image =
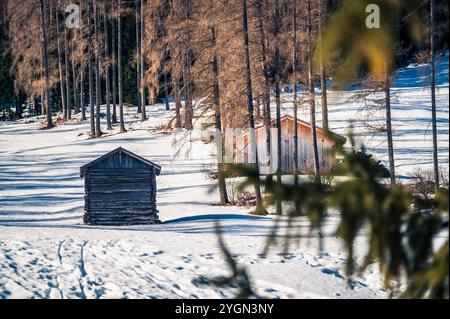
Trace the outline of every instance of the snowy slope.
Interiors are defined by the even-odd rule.
[[[220,220],[227,243],[239,262],[248,267],[261,295],[272,298],[384,298],[388,295],[381,287],[376,265],[361,278],[357,278],[353,287],[349,287],[344,276],[344,251],[334,234],[337,220],[336,216],[330,217],[325,230],[325,253],[318,254],[317,234],[304,234],[308,238],[298,247],[293,247],[290,255],[280,255],[281,249],[276,249],[264,259],[258,258],[273,221],[270,217],[259,218],[250,216],[245,208],[215,206],[218,196],[217,191],[211,188],[214,183],[204,175],[204,163],[211,160],[211,149],[198,141],[192,144],[195,154],[202,154],[189,159],[172,159],[172,137],[153,131],[172,119],[173,112],[166,112],[163,105],[148,106],[149,121],[141,123],[134,107],[126,108],[127,134],[117,134],[117,127],[113,133],[97,140],[88,139],[89,124],[75,121],[61,125],[50,131],[39,130],[40,123],[35,119],[0,124],[0,298],[216,298],[231,297],[233,292],[203,285],[194,280],[200,276],[212,276],[227,273],[227,268],[217,247],[217,239],[214,232],[215,222]],[[163,224],[151,226],[117,227],[98,227],[82,225],[83,199],[83,182],[79,176],[79,167],[118,146],[122,146],[157,163],[162,166],[162,174],[158,179],[158,207]],[[406,174],[417,165],[431,165],[431,139],[429,129],[429,90],[425,87],[403,87],[399,84],[393,112],[395,131],[396,160],[399,170]],[[334,96],[330,103],[331,128],[344,134],[350,119],[365,117],[358,104],[349,101],[350,93],[344,93]],[[440,159],[448,164],[448,66],[447,62],[447,82],[440,85],[438,91],[438,104]],[[382,159],[386,158],[384,136],[372,136],[361,127],[357,127],[358,133],[369,146],[369,150]],[[363,236],[356,248],[357,255],[364,247]],[[284,103],[283,112],[290,112],[290,103]],[[381,113],[370,117],[375,121],[383,118]],[[301,112],[306,119],[308,113],[306,109]]]

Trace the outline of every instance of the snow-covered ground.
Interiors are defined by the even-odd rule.
[[[334,233],[338,216],[331,216],[325,227],[325,253],[319,254],[316,234],[306,234],[300,246],[293,247],[288,255],[280,254],[281,249],[275,249],[265,258],[260,258],[266,238],[273,224],[272,217],[252,217],[245,208],[216,206],[218,194],[212,187],[215,183],[204,174],[204,164],[211,158],[172,159],[171,136],[154,131],[172,118],[174,112],[166,112],[163,105],[147,107],[149,120],[141,123],[134,107],[126,108],[127,134],[109,134],[100,139],[88,139],[89,124],[76,121],[63,124],[49,131],[39,130],[40,122],[34,118],[0,125],[0,298],[220,298],[233,296],[233,291],[220,289],[201,284],[196,278],[226,274],[228,270],[217,244],[215,229],[216,220],[222,225],[226,242],[240,264],[247,266],[260,295],[271,298],[385,298],[387,294],[380,284],[376,264],[350,287],[344,277],[345,253]],[[158,178],[158,207],[163,224],[148,226],[104,227],[82,225],[84,183],[79,175],[79,167],[118,146],[122,146],[161,165],[163,174]],[[429,166],[432,160],[430,122],[429,92],[426,88],[398,85],[398,94],[393,103],[394,137],[397,164],[400,172],[406,175],[417,165]],[[438,89],[439,147],[441,163],[448,163],[448,55],[441,61],[439,70],[447,72]],[[357,103],[350,102],[348,98],[352,93],[347,92],[330,99],[331,129],[344,134],[350,120],[365,116]],[[369,151],[382,160],[386,158],[384,135],[372,137],[354,122],[360,135],[369,147]],[[362,239],[355,249],[360,252],[365,247]],[[375,121],[382,118],[382,113],[371,117]],[[283,111],[289,112],[289,103],[285,103]],[[203,144],[197,141],[193,146],[200,149]],[[303,113],[307,120],[307,109]]]

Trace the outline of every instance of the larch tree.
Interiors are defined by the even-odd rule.
[[[118,54],[117,52],[118,68],[118,88],[119,102],[120,132],[122,133],[126,132],[124,117],[124,111],[123,88],[123,74],[122,59],[123,61],[122,52],[122,0],[118,0],[117,13],[117,22],[118,26],[117,39],[117,48]]]
[[[255,152],[255,156],[256,160],[255,167],[259,176],[259,167],[257,151],[257,143],[255,133],[255,126],[253,104],[253,92],[251,72],[249,42],[248,13],[248,9],[247,0],[242,0],[242,33],[243,45],[245,53],[245,73],[246,83],[247,103],[249,127],[251,133],[250,140],[250,144],[251,149]],[[255,186],[256,206],[255,214],[260,215],[266,215],[267,213],[264,207],[261,192],[260,184],[256,181],[254,185]]]
[[[47,28],[46,15],[46,0],[40,0],[40,22],[41,28],[42,50],[42,58],[44,69],[44,82],[45,103],[47,126],[46,124],[47,129],[51,129],[54,126],[52,120],[52,114],[50,100],[51,102],[51,94],[49,69],[48,46],[47,40],[48,40]]]
[[[104,32],[105,46],[104,44],[105,49],[104,56],[106,64],[105,69],[105,88],[106,110],[107,130],[112,130],[111,111],[111,99],[110,86],[111,78],[110,80],[111,68],[110,54],[109,45],[109,40],[110,42],[109,33],[109,3],[105,0],[103,9],[104,23]]]

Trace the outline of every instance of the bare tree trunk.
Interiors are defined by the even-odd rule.
[[[292,62],[293,68],[293,81],[292,85],[293,89],[293,98],[294,120],[294,181],[295,185],[298,185],[299,166],[298,163],[299,158],[298,141],[298,105],[297,84],[298,80],[297,67],[298,62],[297,58],[298,54],[297,49],[297,30],[298,26],[297,19],[297,0],[293,0],[293,26],[292,24],[293,40]]]
[[[136,44],[136,56],[137,54],[136,63],[136,72],[137,94],[137,113],[141,113],[142,110],[141,105],[142,101],[141,96],[141,70],[140,57],[141,53],[140,36],[140,29],[139,25],[140,23],[139,12],[139,8],[138,1],[136,1],[135,6],[135,22]]]
[[[112,44],[112,61],[113,59],[112,68],[112,117],[111,119],[113,124],[114,124],[118,123],[117,118],[117,84],[116,67],[117,63],[116,50],[116,19],[113,18],[112,21],[112,40],[111,38]],[[114,11],[116,8],[115,4],[116,4],[115,0],[113,0],[112,3],[112,10]]]
[[[85,121],[86,119],[85,99],[84,96],[84,88],[85,72],[86,68],[84,64],[84,61],[81,61],[80,66],[80,96],[81,116],[81,121]],[[83,39],[84,37],[83,30],[84,25],[83,24],[82,15],[80,15],[80,25],[82,29],[81,28],[80,32]],[[80,0],[79,4],[81,9],[82,1]]]
[[[72,52],[72,75],[73,91],[75,102],[74,109],[74,113],[77,114],[80,112],[80,101],[79,94],[77,77],[76,70],[76,65],[75,61],[74,52]]]
[[[108,20],[108,2],[104,2],[104,23],[105,45],[105,59],[107,62],[105,73],[106,91],[105,93],[106,97],[106,112],[107,126],[107,130],[112,130],[111,115],[111,107],[110,102],[111,98],[110,93],[110,70],[111,66],[109,60],[110,62],[109,43]]]
[[[257,0],[256,4],[258,20],[258,27],[260,39],[261,60],[263,72],[264,82],[264,89],[262,93],[263,101],[263,112],[264,122],[266,130],[266,151],[269,155],[271,151],[271,135],[270,131],[271,127],[271,119],[270,96],[270,87],[269,72],[269,68],[267,60],[266,37],[264,26],[263,12],[262,7],[262,0]]]
[[[175,101],[176,119],[175,128],[180,128],[182,127],[181,112],[182,105],[181,100],[181,96],[180,81],[178,80],[177,79],[174,86],[175,94]]]
[[[168,77],[167,72],[164,72],[164,87],[165,101],[166,111],[170,111],[169,98],[169,89],[168,85],[169,85],[168,81]]]
[[[260,107],[261,103],[261,94],[257,92],[255,95],[256,95],[255,100],[255,115],[254,115],[256,119],[260,119],[261,117],[261,111]]]
[[[275,0],[274,30],[275,44],[275,83],[276,105],[276,115],[277,137],[277,182],[280,186],[282,182],[282,154],[281,123],[281,95],[280,88],[281,72],[280,49],[279,37],[280,27],[280,11],[279,0]],[[282,205],[281,200],[277,199],[276,204],[276,215],[282,215]]]
[[[140,1],[141,4],[140,19],[140,37],[139,54],[140,62],[139,60],[140,66],[140,89],[141,107],[142,111],[141,116],[141,120],[144,121],[147,119],[146,110],[146,99],[144,81],[144,67],[145,69],[144,60],[144,56],[142,51],[142,47],[144,40],[144,29],[145,25],[144,16],[144,7],[143,0]]]
[[[312,56],[312,29],[311,4],[311,0],[307,0],[307,31],[308,69],[309,94],[310,106],[310,114],[312,137],[312,142],[314,161],[314,168],[317,180],[320,180],[320,167],[318,150],[317,137],[316,127],[315,104],[315,93],[313,77]]]
[[[440,185],[439,176],[439,163],[438,154],[437,131],[437,126],[436,103],[436,78],[435,55],[435,0],[430,0],[430,20],[431,25],[430,32],[430,44],[431,66],[431,95],[432,117],[432,124],[433,146],[433,158],[434,176],[436,192],[438,191]]]
[[[118,16],[117,20],[118,26],[118,52],[117,56],[118,60],[118,84],[119,102],[120,124],[120,133],[126,132],[124,120],[124,115],[123,92],[123,88],[122,77],[123,73],[122,66],[122,21],[121,14],[122,4],[122,0],[118,0]]]
[[[101,103],[101,83],[99,67],[100,63],[99,57],[100,53],[99,32],[99,13],[97,0],[94,0],[94,21],[95,43],[95,70],[96,92],[96,118],[95,122],[96,128],[96,137],[101,137],[102,134],[101,129],[100,121]]]
[[[47,33],[47,29],[45,21],[46,4],[46,0],[40,0],[40,18],[41,30],[42,52],[42,58],[44,69],[45,87],[44,89],[46,97],[45,102],[46,106],[45,108],[47,113],[46,117],[47,121],[47,129],[51,129],[53,126],[51,111],[51,103],[50,105],[51,94],[49,78],[49,71],[48,54]]]
[[[393,136],[392,127],[391,108],[390,87],[390,83],[389,74],[390,73],[386,72],[385,85],[384,89],[385,93],[385,97],[386,119],[386,128],[388,147],[389,166],[390,172],[390,179],[391,185],[395,185],[396,181],[395,166],[394,157]]]
[[[219,68],[217,55],[216,38],[216,28],[211,24],[209,28],[211,33],[211,46],[213,50],[212,62],[211,64],[213,76],[213,93],[214,101],[215,123],[215,128],[217,132],[222,132],[221,109],[220,89],[219,82]],[[223,167],[223,161],[218,162],[218,183],[220,198],[220,203],[223,205],[230,203],[229,202],[226,186],[224,165]],[[220,149],[216,149],[218,154],[223,154],[224,149],[223,144],[223,138],[221,133],[222,143],[216,143],[216,145],[220,145]],[[210,7],[213,0],[210,0]]]
[[[57,2],[57,7],[55,10],[56,31],[57,35],[56,37],[57,39],[58,63],[59,75],[60,81],[61,103],[62,106],[63,116],[66,120],[67,116],[67,103],[66,99],[65,82],[65,77],[63,69],[63,60],[61,46],[60,35],[59,18],[58,9],[60,1]]]
[[[326,70],[324,64],[322,49],[321,48],[320,57],[320,71],[321,93],[322,115],[322,126],[324,130],[329,130],[328,110],[327,89],[327,81]],[[322,45],[323,37],[323,22],[325,13],[322,8],[324,4],[322,0],[320,0],[319,5],[319,13],[320,17],[319,28],[319,34],[320,46]]]
[[[84,90],[85,72],[85,67],[82,63],[80,73],[80,98],[81,116],[81,121],[85,121],[86,119],[86,112],[85,103]]]
[[[66,113],[68,119],[71,119],[71,112],[72,106],[70,96],[70,84],[69,67],[70,59],[69,61],[69,56],[67,38],[68,34],[67,29],[67,27],[64,23],[64,43],[65,63],[65,77],[66,91],[67,109]]]
[[[92,0],[88,0],[88,13],[87,17],[88,21],[88,72],[89,88],[90,110],[90,132],[91,138],[96,138],[95,125],[95,115],[94,94],[94,90],[92,62],[92,51],[91,47],[92,41],[92,22],[91,18],[92,14]]]
[[[249,126],[251,130],[251,143],[255,143],[256,145],[252,145],[252,150],[256,151],[256,161],[255,168],[259,177],[259,166],[257,152],[257,146],[255,134],[254,130],[255,126],[254,119],[252,83],[251,73],[250,56],[249,45],[248,22],[248,17],[247,0],[242,0],[242,6],[243,14],[242,12],[243,22],[243,43],[245,51],[246,75],[246,80],[247,102],[249,121]],[[255,214],[262,215],[268,214],[264,207],[263,204],[260,186],[259,181],[255,182],[256,208]]]

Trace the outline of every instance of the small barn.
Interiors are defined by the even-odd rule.
[[[295,162],[294,153],[295,120],[293,116],[287,115],[281,116],[281,172],[284,174],[293,174]],[[335,164],[335,150],[337,146],[343,146],[346,142],[346,138],[331,131],[316,127],[319,157],[321,170],[330,170]],[[313,158],[312,131],[311,124],[302,120],[298,120],[298,167],[301,173],[308,173],[312,171],[313,167]],[[257,143],[258,153],[262,152],[266,150],[266,129],[263,124],[255,128],[255,132]],[[243,136],[244,141],[240,148],[235,145],[234,155],[239,154],[238,158],[248,158],[247,154],[249,149],[250,136],[247,131]],[[272,128],[276,128],[276,121],[272,120]],[[264,156],[259,156],[260,160]]]
[[[84,223],[91,225],[130,225],[159,223],[158,211],[156,205],[156,177],[161,173],[161,167],[154,163],[120,147],[81,167],[80,175],[85,181],[85,198]]]

